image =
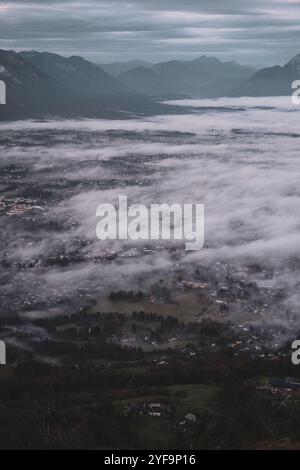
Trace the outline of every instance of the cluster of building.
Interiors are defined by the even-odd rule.
[[[161,417],[170,417],[174,412],[172,405],[159,402],[153,402],[147,403],[141,402],[143,403],[131,403],[126,405],[122,410],[121,415],[125,417],[134,416],[140,416]]]
[[[36,205],[36,201],[28,198],[19,197],[13,198],[8,198],[2,197],[0,200],[0,212],[1,212],[9,216],[20,216],[28,213],[34,210],[44,210],[41,206]]]

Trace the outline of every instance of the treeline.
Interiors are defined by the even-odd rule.
[[[136,302],[140,302],[144,300],[145,296],[143,292],[141,291],[136,292],[132,291],[128,291],[120,290],[121,291],[112,292],[110,293],[109,298],[110,301],[121,301]]]

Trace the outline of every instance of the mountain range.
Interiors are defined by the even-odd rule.
[[[68,58],[48,52],[26,51],[18,53],[0,49],[0,79],[7,83],[7,106],[0,106],[0,119],[53,115],[72,117],[104,117],[109,118],[126,116],[130,114],[143,115],[179,112],[178,107],[169,107],[159,102],[157,98],[184,97],[257,96],[290,95],[292,82],[300,77],[300,54],[283,66],[268,67],[258,71],[253,68],[233,62],[223,62],[213,57],[202,56],[193,61],[180,61],[176,60],[152,64],[141,61],[135,61],[106,65],[104,70],[99,66],[80,57],[74,56]]]
[[[88,117],[117,118],[128,117],[128,113],[139,115],[161,114],[167,111],[172,113],[167,106],[147,97],[130,92],[126,85],[110,76],[98,66],[80,57],[75,56],[67,58],[51,53],[41,53],[34,51],[17,53],[14,51],[0,50],[0,79],[6,83],[7,91],[7,105],[0,107],[0,120],[30,118],[43,118],[48,116],[69,117]]]
[[[132,60],[134,61],[124,62],[116,62],[109,64],[98,64],[100,68],[106,72],[110,75],[114,77],[117,77],[123,73],[138,67],[141,66],[145,68],[150,68],[154,65],[153,64],[142,60]]]
[[[61,56],[57,54],[47,52],[25,51],[18,54],[47,75],[65,86],[75,92],[83,93],[108,94],[112,94],[122,92],[126,93],[130,90],[127,86],[111,76],[98,66],[78,56],[74,56],[67,58]]]
[[[216,58],[203,55],[197,59],[192,61],[179,61],[175,60],[156,64],[151,67],[138,66],[119,75],[118,79],[141,94],[153,95],[182,94],[194,95],[200,97],[214,97],[223,96],[231,92],[234,88],[238,86],[245,80],[251,77],[256,70],[248,66],[244,66],[234,62],[222,62]]]

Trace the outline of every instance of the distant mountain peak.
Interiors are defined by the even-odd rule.
[[[284,67],[285,68],[287,68],[293,70],[298,74],[300,74],[300,54],[298,54],[289,61]]]
[[[291,94],[291,84],[300,74],[300,54],[298,54],[282,67],[278,65],[264,68],[258,71],[251,77],[242,84],[231,93],[232,96],[286,96]]]
[[[300,61],[300,53],[298,54],[294,57],[293,57],[289,63],[299,63]]]
[[[8,103],[14,105],[31,105],[35,106],[39,104],[51,103],[54,99],[61,100],[67,92],[66,88],[40,70],[20,55],[13,51],[0,50],[0,77],[6,81],[8,98]]]
[[[206,64],[210,63],[210,64],[214,63],[216,64],[220,64],[221,62],[220,60],[215,57],[211,56],[208,56],[204,54],[200,56],[192,61],[192,62],[197,63],[195,62]]]
[[[139,66],[127,71],[119,75],[119,79],[134,90],[142,94],[161,96],[175,95],[188,95],[208,97],[212,97],[221,96],[230,92],[234,85],[238,86],[243,81],[251,76],[255,69],[232,62],[222,62],[217,58],[203,55],[192,61],[173,60],[157,63],[150,68]]]

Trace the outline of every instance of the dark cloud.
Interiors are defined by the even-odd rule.
[[[143,58],[147,60],[157,61],[169,58],[192,58],[205,53],[217,56],[222,59],[234,59],[244,63],[284,63],[291,57],[300,52],[300,8],[299,0],[255,0],[251,2],[244,0],[206,0],[202,1],[194,0],[179,1],[175,0],[111,0],[107,1],[85,0],[49,0],[45,1],[27,0],[0,1],[0,47],[4,48],[49,50],[66,55],[79,54],[97,62]]]

